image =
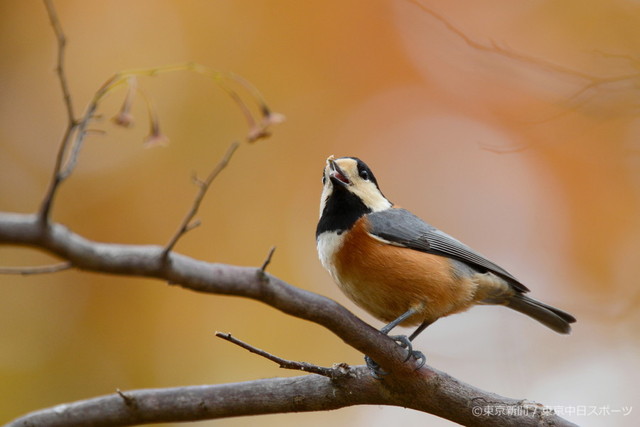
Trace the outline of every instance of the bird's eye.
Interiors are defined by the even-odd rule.
[[[367,180],[369,180],[369,173],[364,169],[363,169],[359,171],[359,175],[362,179]]]

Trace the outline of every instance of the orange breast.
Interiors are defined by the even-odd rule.
[[[380,320],[390,322],[411,308],[419,309],[419,314],[407,320],[403,325],[409,326],[421,323],[426,320],[433,321],[440,317],[467,309],[473,302],[476,285],[470,278],[460,278],[452,274],[452,264],[448,258],[388,244],[378,240],[367,233],[367,221],[365,217],[359,219],[351,230],[347,232],[342,245],[335,255],[333,260],[341,287],[345,294],[358,305]]]

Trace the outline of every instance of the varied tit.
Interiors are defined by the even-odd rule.
[[[423,221],[408,211],[393,205],[381,192],[374,174],[364,162],[354,157],[335,158],[330,156],[324,169],[319,221],[316,230],[317,248],[321,262],[341,289],[352,301],[378,319],[389,323],[380,330],[387,335],[395,326],[418,326],[409,337],[397,336],[391,337],[408,350],[409,355],[419,360],[418,368],[424,364],[425,359],[422,353],[412,350],[411,341],[429,325],[439,318],[464,311],[477,304],[506,306],[529,316],[559,333],[566,334],[570,332],[570,324],[577,320],[568,313],[535,300],[524,294],[530,290],[511,274],[459,241]],[[365,356],[366,361],[376,377],[382,373],[375,362]]]

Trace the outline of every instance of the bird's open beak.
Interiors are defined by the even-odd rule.
[[[335,161],[332,155],[327,160],[329,167],[329,177],[334,184],[339,184],[344,186],[351,185],[351,181],[347,177],[347,175],[343,172]]]

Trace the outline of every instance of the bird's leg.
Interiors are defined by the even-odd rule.
[[[418,311],[413,308],[411,308],[394,320],[379,330],[384,334],[387,335],[395,341],[403,348],[407,349],[409,355],[405,361],[409,360],[412,350],[411,339],[404,335],[396,335],[390,336],[388,335],[390,331],[413,315]]]
[[[409,340],[412,341],[427,327],[434,322],[425,321],[409,336]]]
[[[409,357],[408,355],[407,361],[410,357],[414,357],[418,362],[418,366],[416,370],[421,368],[426,362],[426,356],[422,352],[414,350],[410,350]],[[410,342],[414,340],[421,332],[433,322],[428,321],[424,321],[408,338]]]
[[[409,360],[412,357],[419,361],[419,365],[416,369],[420,368],[424,365],[426,358],[422,352],[413,350],[411,341],[431,323],[424,322],[408,337],[405,335],[400,335],[388,336],[391,338],[403,348],[407,349],[408,354],[405,362]],[[411,308],[394,320],[379,330],[387,336],[391,330],[418,312],[416,308]],[[382,370],[377,362],[365,355],[365,361],[375,379],[380,379],[389,373]]]

